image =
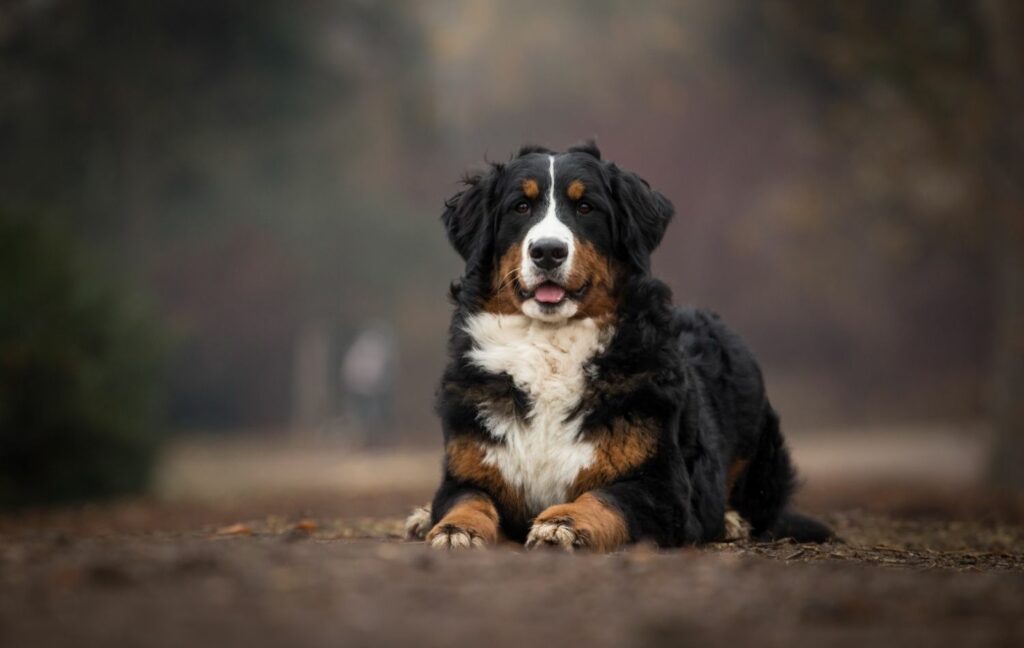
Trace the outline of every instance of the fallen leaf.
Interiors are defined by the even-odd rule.
[[[305,518],[296,523],[294,527],[295,530],[311,533],[317,529],[318,525],[316,521],[308,518]]]
[[[253,531],[248,525],[241,523],[235,524],[219,528],[216,532],[216,535],[224,536],[237,535],[252,535]]]

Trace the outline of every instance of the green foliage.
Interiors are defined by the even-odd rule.
[[[43,220],[15,217],[0,211],[0,508],[74,501],[139,492],[146,487],[158,448],[157,417],[159,409],[161,341],[151,320],[126,298],[122,288],[96,273],[64,234]]]

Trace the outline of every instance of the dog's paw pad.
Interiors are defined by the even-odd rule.
[[[429,504],[425,506],[418,507],[410,514],[406,520],[404,529],[406,538],[410,540],[421,540],[425,539],[431,528],[431,508]]]
[[[528,550],[542,547],[558,547],[571,552],[586,545],[585,538],[573,525],[572,520],[564,518],[555,518],[535,523],[529,533],[525,545]]]

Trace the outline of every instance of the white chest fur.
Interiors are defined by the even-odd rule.
[[[568,489],[581,469],[590,465],[594,458],[594,445],[579,438],[582,417],[569,418],[579,404],[586,386],[586,367],[588,360],[604,349],[613,332],[610,327],[599,327],[591,318],[557,325],[538,321],[522,315],[497,315],[485,313],[472,316],[465,329],[475,343],[469,357],[472,363],[489,372],[509,374],[518,388],[529,396],[533,408],[525,419],[496,414],[481,406],[480,419],[494,438],[503,443],[487,446],[484,461],[496,467],[508,483],[522,491],[528,508],[535,514],[552,505],[565,501]]]

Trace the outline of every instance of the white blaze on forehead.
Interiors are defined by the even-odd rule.
[[[562,241],[568,246],[568,255],[564,263],[559,267],[555,280],[565,280],[571,270],[574,254],[574,239],[571,231],[566,224],[557,218],[557,203],[555,193],[556,176],[555,171],[555,155],[549,155],[549,186],[544,217],[528,231],[523,243],[521,275],[524,285],[528,289],[532,289],[542,282],[544,277],[535,267],[530,258],[529,251],[531,244],[538,240],[552,238]]]

